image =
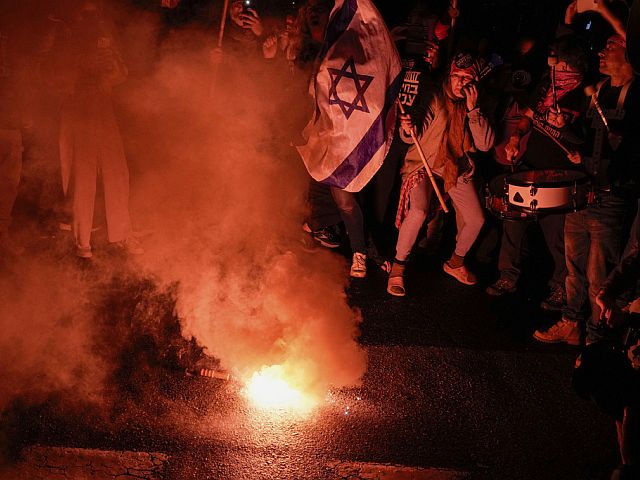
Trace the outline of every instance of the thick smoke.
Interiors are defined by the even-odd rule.
[[[225,50],[223,63],[215,68],[210,56],[217,37],[208,30],[189,27],[171,28],[156,11],[141,11],[119,2],[118,9],[103,2],[104,15],[112,12],[118,46],[130,71],[128,80],[114,89],[113,98],[132,178],[130,208],[135,228],[147,234],[143,241],[146,254],[129,262],[142,278],[152,278],[161,292],[174,292],[183,337],[194,340],[242,380],[264,366],[280,364],[296,385],[320,395],[330,386],[340,387],[358,384],[366,366],[365,353],[356,343],[358,316],[348,305],[345,292],[347,273],[344,259],[325,250],[305,251],[301,241],[308,177],[300,160],[290,146],[285,127],[305,106],[302,96],[286,96],[292,81],[286,69],[260,59],[234,58]],[[95,289],[103,289],[122,265],[115,266],[98,252],[92,261],[99,266],[90,276],[80,271],[57,250],[18,261],[0,274],[0,351],[4,352],[0,373],[0,411],[15,399],[39,402],[51,392],[68,392],[82,401],[99,399],[114,367],[100,351],[115,359],[119,340],[105,346],[104,317],[109,315]],[[47,177],[41,183],[58,183],[59,175],[54,159],[57,112],[65,92],[51,88],[53,80],[72,85],[63,68],[54,73],[61,78],[38,78],[44,50],[51,48],[53,31],[64,32],[75,3],[63,4],[47,18],[51,3],[30,1],[10,25],[15,31],[38,31],[29,40],[28,57],[31,61],[30,96],[35,104],[33,123],[44,132],[40,157],[24,168]],[[37,203],[54,209],[60,191],[51,187]],[[38,250],[32,240],[29,251]]]
[[[36,403],[45,400],[51,392],[67,392],[66,398],[79,402],[100,402],[103,391],[103,380],[107,372],[101,359],[94,348],[93,307],[87,300],[92,297],[89,285],[81,273],[39,261],[22,263],[19,272],[4,272],[0,277],[0,318],[2,363],[0,369],[0,413],[12,401],[18,399]]]
[[[129,92],[123,104],[135,110],[137,129],[149,141],[141,143],[135,157],[142,175],[132,191],[136,192],[134,204],[148,227],[155,232],[148,242],[149,251],[142,263],[164,282],[179,282],[178,310],[185,337],[194,337],[210,354],[221,359],[224,367],[245,378],[264,365],[282,364],[296,384],[319,394],[330,385],[339,387],[358,383],[367,362],[355,340],[357,316],[348,306],[344,292],[346,273],[343,259],[328,253],[303,251],[300,239],[308,178],[300,160],[284,138],[273,138],[297,111],[305,107],[302,96],[292,102],[280,101],[288,77],[262,59],[230,57],[217,68],[208,60],[213,37],[193,31],[181,31],[169,36],[161,47],[162,54],[153,76]]]

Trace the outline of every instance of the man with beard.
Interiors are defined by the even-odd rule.
[[[631,66],[625,58],[625,41],[619,34],[608,38],[605,48],[599,54],[599,71],[606,76],[594,89],[587,111],[588,140],[582,149],[583,155],[582,166],[591,177],[596,191],[597,202],[583,210],[568,214],[565,221],[565,241],[566,263],[568,271],[566,282],[567,301],[562,313],[562,320],[545,332],[537,331],[533,337],[544,342],[559,342],[576,343],[579,338],[581,325],[586,321],[586,341],[591,344],[605,337],[605,331],[600,322],[601,310],[596,301],[596,296],[608,275],[619,259],[625,218],[633,207],[639,182],[640,146],[637,136],[640,131],[640,95]],[[586,304],[590,304],[590,315],[587,316]]]
[[[476,239],[484,222],[484,215],[472,178],[474,168],[471,156],[476,150],[489,151],[494,141],[494,132],[487,117],[478,107],[478,88],[476,83],[482,67],[481,62],[469,54],[461,53],[455,56],[443,85],[435,92],[428,106],[423,124],[417,127],[419,142],[434,173],[444,180],[444,187],[451,197],[456,213],[458,231],[455,250],[451,257],[443,266],[444,271],[464,284],[473,285],[477,280],[464,264],[464,257]],[[409,255],[428,212],[430,196],[433,190],[416,149],[412,147],[407,154],[402,170],[403,180],[396,222],[399,232],[396,248],[396,255],[391,268],[387,290],[393,296],[405,296],[404,269]],[[410,115],[400,115],[401,134],[405,142],[411,143],[411,130],[415,127]]]

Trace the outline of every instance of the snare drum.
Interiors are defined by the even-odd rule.
[[[493,215],[502,220],[509,221],[520,221],[533,219],[536,215],[515,209],[508,203],[507,190],[507,182],[508,174],[503,174],[494,178],[487,184],[485,198],[485,203],[486,207]]]
[[[507,185],[507,196],[509,205],[519,211],[535,214],[540,213],[565,213],[578,211],[588,206],[590,195],[590,184],[588,176],[584,173],[572,170],[549,169],[547,170],[533,170],[520,172],[512,174],[506,179]]]

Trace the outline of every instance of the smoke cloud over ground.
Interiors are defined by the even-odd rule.
[[[90,297],[90,291],[78,272],[63,270],[57,266],[29,262],[22,265],[19,272],[0,274],[0,313],[1,323],[0,350],[2,354],[2,364],[0,368],[0,411],[12,400],[23,396],[35,402],[44,400],[50,392],[66,391],[79,402],[98,400],[102,393],[102,382],[105,371],[101,360],[92,348],[94,332],[91,320],[93,316],[92,306],[86,302]]]
[[[282,365],[293,384],[321,396],[327,388],[357,385],[366,367],[366,355],[356,342],[358,315],[348,305],[344,290],[348,273],[344,259],[328,251],[302,249],[301,227],[306,211],[307,175],[281,128],[304,106],[301,96],[286,97],[283,92],[292,86],[285,70],[260,58],[227,58],[216,68],[210,58],[215,39],[213,33],[191,28],[167,29],[157,14],[131,8],[119,13],[105,5],[105,12],[114,11],[118,46],[131,74],[126,82],[114,88],[113,98],[131,175],[130,209],[135,229],[142,232],[145,254],[123,265],[95,254],[93,275],[84,275],[58,253],[17,260],[10,270],[0,275],[1,321],[0,410],[17,397],[37,402],[51,391],[73,391],[69,398],[97,399],[104,390],[103,380],[112,369],[101,351],[123,343],[112,335],[138,335],[134,328],[105,331],[104,322],[109,313],[96,290],[108,290],[110,279],[124,271],[154,281],[157,291],[172,292],[183,337],[194,340],[239,378],[245,379],[263,366]],[[132,292],[133,301],[125,293],[120,300],[145,303]],[[167,318],[159,316],[148,321],[162,322]]]
[[[363,372],[366,359],[354,340],[356,335],[355,314],[347,305],[344,291],[346,275],[343,260],[320,250],[311,254],[301,249],[300,228],[305,210],[305,196],[308,180],[300,161],[286,144],[274,144],[275,126],[302,105],[290,104],[288,110],[274,102],[284,85],[269,77],[268,67],[251,59],[234,59],[248,77],[238,77],[223,64],[215,74],[207,63],[210,38],[202,36],[203,51],[170,51],[160,60],[154,77],[131,94],[125,103],[153,124],[141,128],[154,138],[153,154],[139,157],[149,175],[142,175],[135,201],[154,233],[142,263],[161,279],[168,282],[179,281],[178,308],[185,335],[192,336],[230,370],[246,377],[264,365],[283,364],[298,385],[320,392],[331,384],[338,386],[356,384]],[[181,35],[198,38],[193,31]]]

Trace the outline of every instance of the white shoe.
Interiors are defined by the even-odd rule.
[[[366,275],[366,254],[357,252],[353,254],[352,264],[350,271],[350,276],[356,278],[364,278]]]

